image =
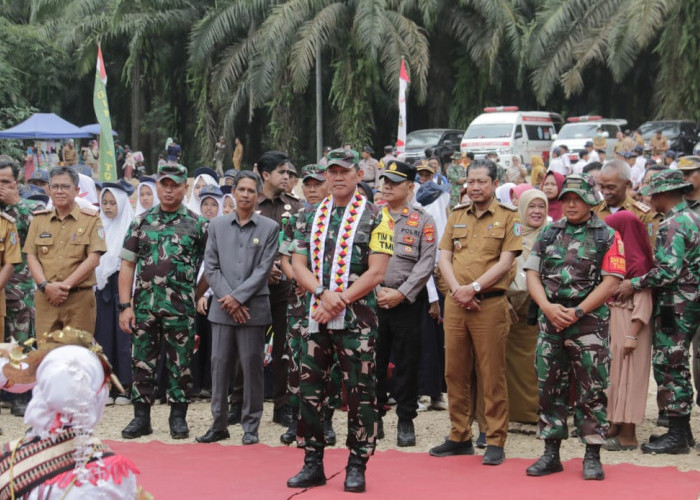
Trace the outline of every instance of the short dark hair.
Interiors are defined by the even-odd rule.
[[[466,157],[471,158],[469,159],[473,161],[475,158],[475,157],[474,153],[470,152],[468,152],[467,154],[466,152]]]
[[[602,163],[600,162],[591,162],[589,163],[583,167],[582,172],[585,173],[589,173],[592,171],[597,170],[601,170],[602,168]]]
[[[289,157],[284,153],[280,151],[267,151],[258,159],[257,164],[258,169],[261,174],[264,172],[271,172],[277,168],[278,166],[286,163],[289,161]]]
[[[11,157],[7,155],[0,155],[0,169],[5,169],[3,168],[11,167],[12,171],[12,175],[15,181],[18,180],[20,167],[18,162]]]
[[[498,169],[496,163],[490,160],[482,159],[471,162],[467,169],[467,175],[471,170],[480,168],[484,168],[488,170],[488,175],[492,181],[496,181],[498,177]]]
[[[56,176],[62,175],[66,175],[70,176],[75,188],[79,186],[79,176],[77,172],[72,167],[55,167],[51,170],[49,174],[49,178],[51,179]]]
[[[384,153],[387,154],[391,154],[393,151],[393,147],[394,146],[388,145],[384,147]]]
[[[233,189],[234,191],[238,184],[241,179],[250,179],[254,181],[256,185],[257,192],[260,193],[263,189],[263,185],[261,177],[253,171],[245,170],[241,170],[235,175],[233,182]]]

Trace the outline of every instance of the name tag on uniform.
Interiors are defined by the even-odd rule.
[[[453,225],[453,228],[465,228],[467,227],[466,224],[457,224]]]
[[[39,238],[48,238],[52,237],[52,234],[50,233],[44,232],[39,235]]]

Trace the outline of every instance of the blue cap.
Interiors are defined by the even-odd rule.
[[[635,158],[638,156],[636,152],[634,151],[626,151],[621,153],[621,155],[625,158]]]
[[[638,145],[633,148],[633,151],[639,154],[641,154],[644,152],[644,148],[640,145]]]
[[[206,166],[202,166],[198,168],[197,168],[194,173],[194,177],[195,179],[200,175],[206,174],[214,178],[217,183],[219,182],[219,177],[217,173],[211,168]]]
[[[94,182],[96,189],[101,190],[103,189],[103,183],[99,181],[94,181]]]
[[[118,189],[124,192],[129,196],[131,196],[135,189],[131,183],[126,180],[122,178],[117,182],[106,182],[102,184],[102,189],[111,188]]]
[[[219,188],[223,195],[230,194],[232,193],[233,187],[234,186],[228,185],[222,185],[224,186],[220,186]]]
[[[48,171],[40,169],[36,169],[32,175],[28,182],[35,180],[43,182],[48,183],[50,182],[49,173]]]
[[[223,194],[219,186],[207,185],[203,187],[200,192],[199,195],[200,200],[203,200],[205,196],[210,196],[219,198],[223,196]]]
[[[669,149],[665,153],[665,157],[669,157],[675,159],[677,155],[678,154],[674,151]]]
[[[138,178],[139,182],[142,183],[147,182],[156,183],[156,179],[154,177],[148,176],[142,176]]]
[[[584,146],[584,147],[588,148],[586,147],[593,147],[594,145],[592,141],[587,141]]]
[[[226,177],[235,178],[238,172],[236,169],[230,169],[224,172],[224,177]]]
[[[557,147],[552,150],[552,154],[557,154],[555,155],[559,156],[563,153],[562,152],[561,148]]]

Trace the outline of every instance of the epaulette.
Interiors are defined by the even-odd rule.
[[[34,215],[39,215],[48,214],[53,212],[53,209],[41,209],[33,212],[31,213]]]
[[[458,210],[470,207],[472,204],[472,202],[470,201],[465,203],[456,205],[453,207],[453,211],[456,210]]]
[[[88,207],[82,207],[81,209],[80,207],[80,212],[86,215],[92,216],[94,217],[98,215],[99,211],[95,209]]]
[[[301,201],[299,197],[295,194],[293,192],[291,193],[283,193],[285,194],[291,198],[292,198],[298,201]]]
[[[644,213],[648,213],[651,211],[651,207],[639,201],[635,201],[633,204],[635,207]]]
[[[0,212],[0,216],[5,219],[14,224],[16,222],[15,218],[4,212]]]
[[[516,206],[499,202],[499,206],[511,211],[516,211],[518,210]]]

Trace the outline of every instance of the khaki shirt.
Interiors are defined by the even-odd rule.
[[[22,258],[18,233],[13,218],[5,213],[0,212],[0,266],[4,266],[8,264],[18,264],[22,263]],[[6,316],[6,303],[4,286],[0,290],[0,317]]]
[[[76,204],[69,214],[65,216],[63,220],[59,219],[56,209],[37,211],[31,223],[23,250],[26,254],[36,256],[42,266],[47,281],[62,281],[68,278],[93,251],[102,254],[106,252],[105,235],[101,219],[97,211],[89,208],[79,208]],[[88,287],[96,285],[96,280],[94,271],[85,279],[74,287]]]
[[[656,155],[665,153],[669,148],[669,146],[667,138],[663,136],[659,139],[655,135],[649,139],[649,147],[651,150],[652,155]]]
[[[455,277],[460,285],[466,285],[472,283],[499,261],[502,252],[512,251],[519,255],[522,249],[521,224],[516,208],[501,204],[494,198],[489,207],[480,217],[476,217],[476,208],[473,204],[457,205],[449,217],[440,243],[439,248],[453,253],[452,264]],[[507,291],[513,276],[509,271],[499,281],[487,290],[481,291]]]
[[[435,233],[435,223],[432,216],[419,209],[406,207],[397,214],[389,212],[394,222],[394,252],[389,262],[382,285],[397,290],[403,294],[410,303],[414,302],[434,271],[437,245]]]
[[[650,207],[643,203],[632,199],[628,194],[620,208],[626,210],[633,212],[638,217],[642,223],[647,224],[653,221],[654,215],[653,211]],[[604,200],[593,208],[593,212],[602,220],[604,221],[606,216],[612,213],[608,204]]]

